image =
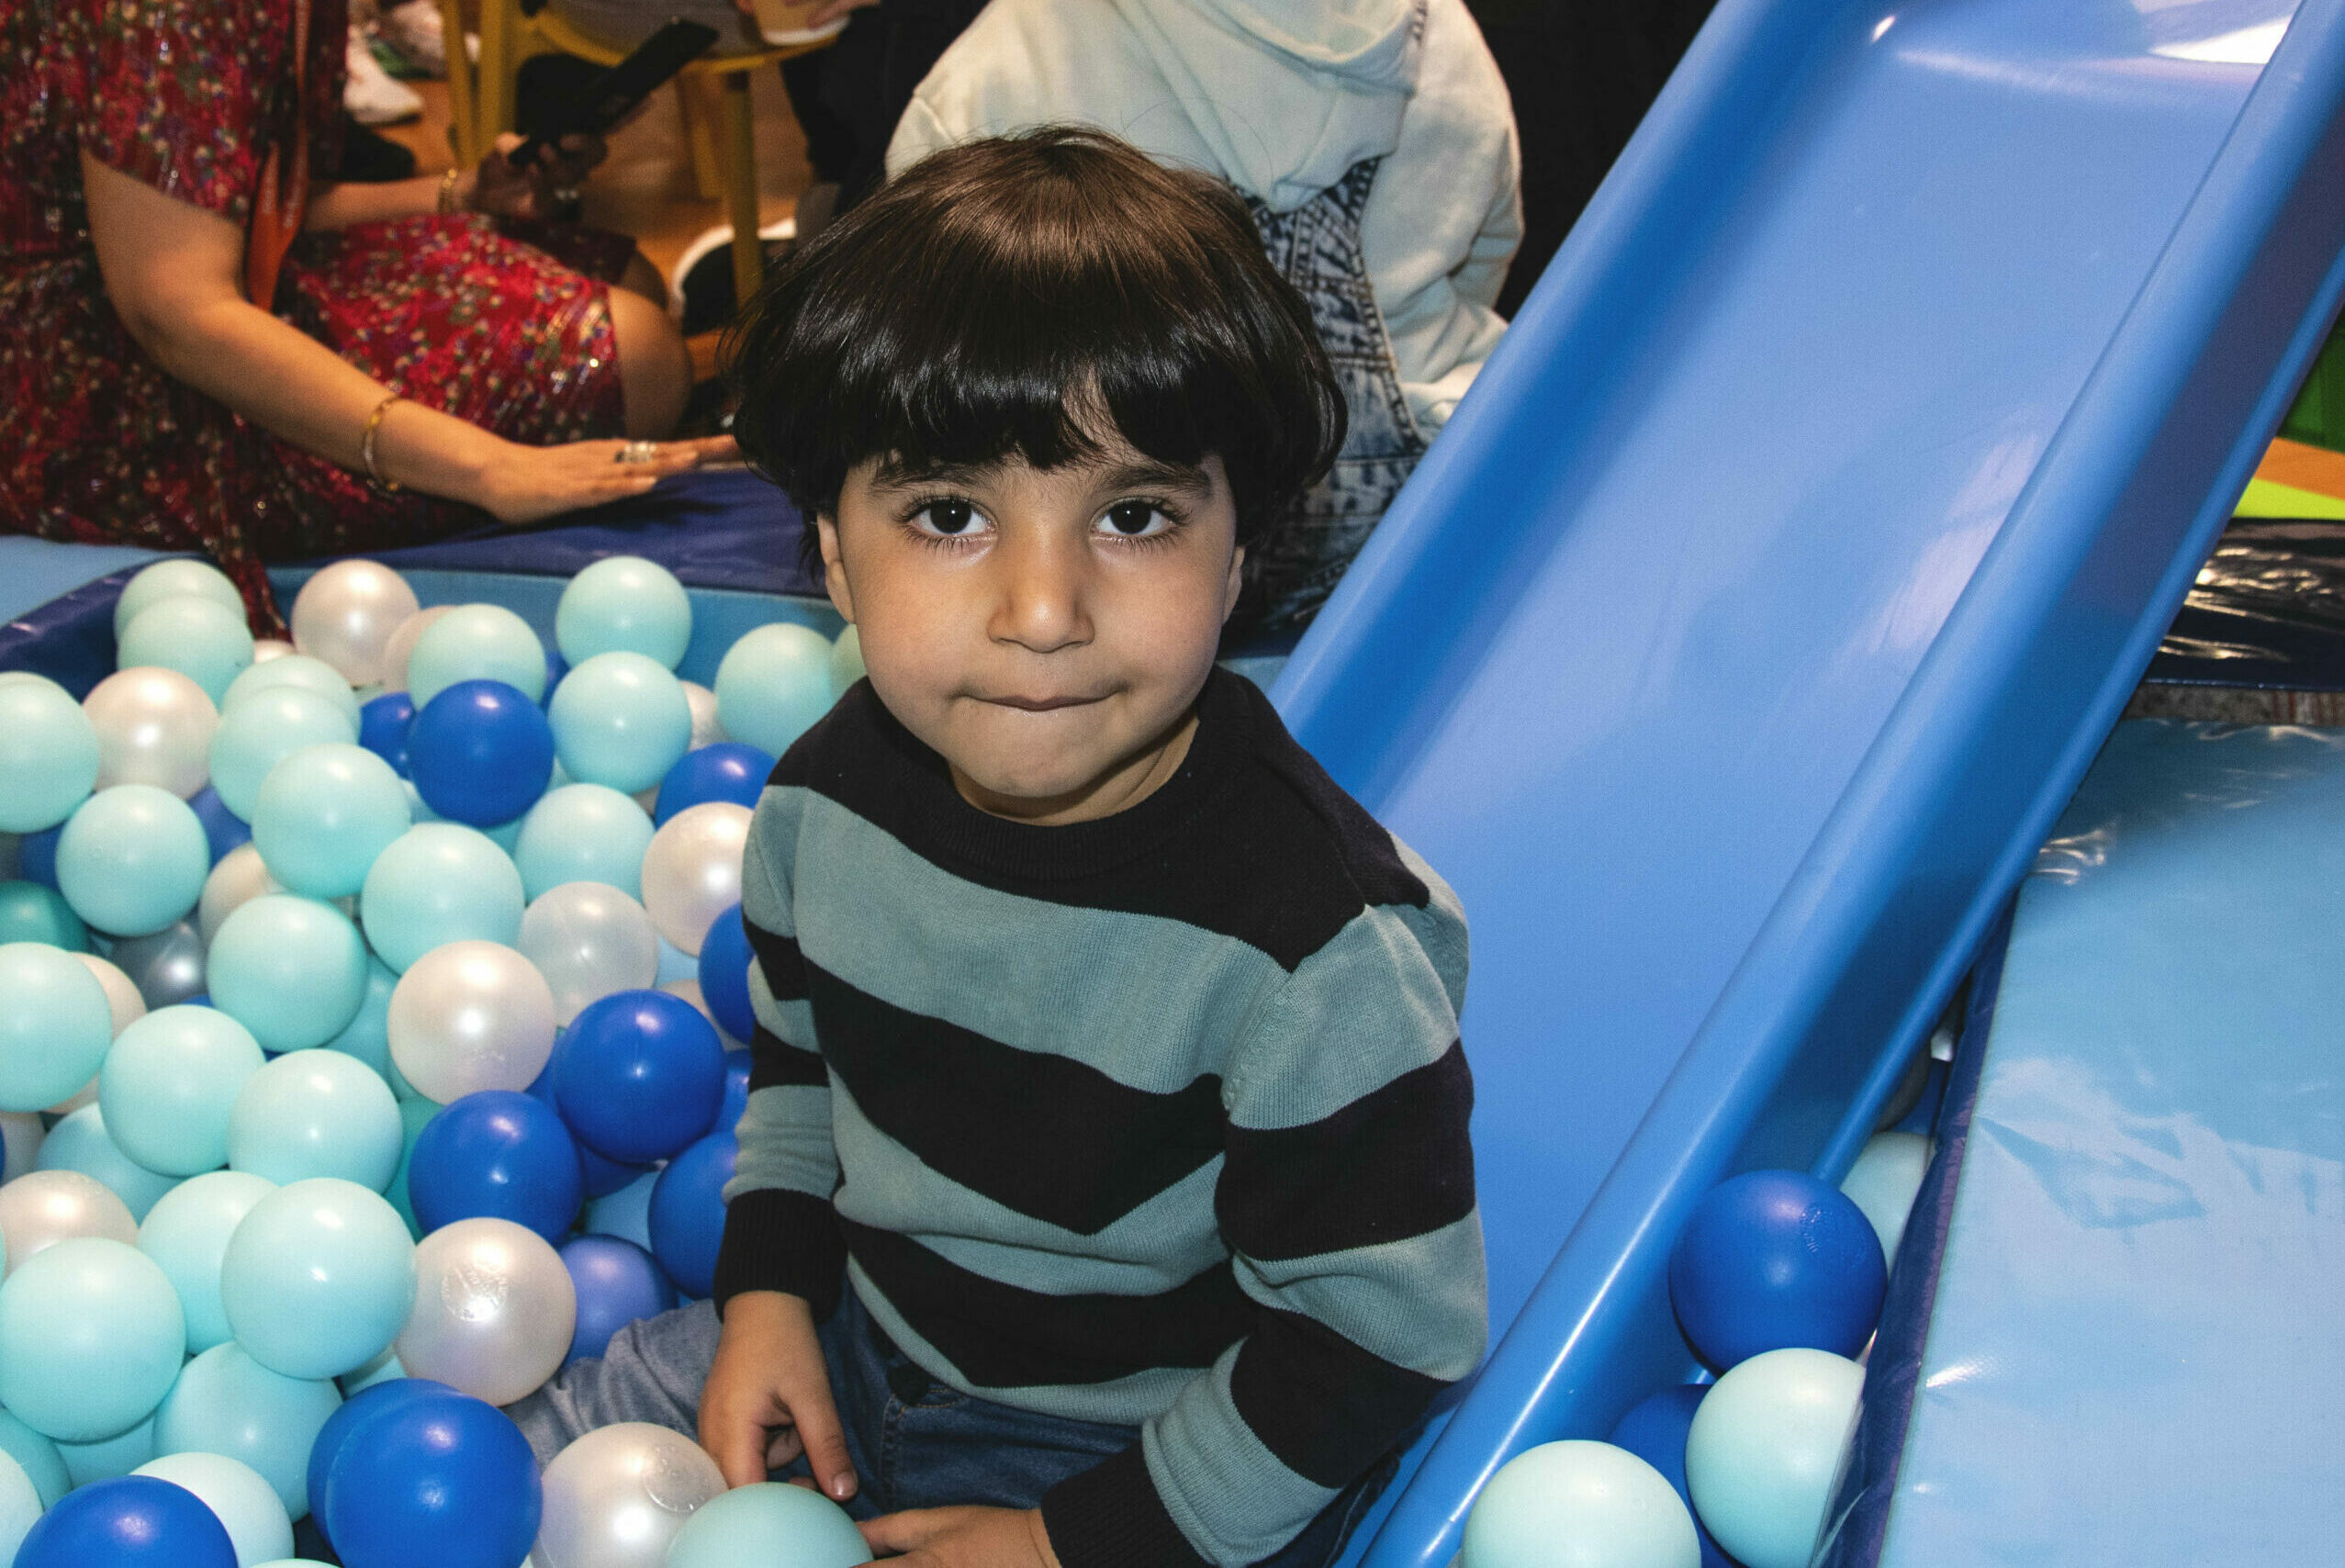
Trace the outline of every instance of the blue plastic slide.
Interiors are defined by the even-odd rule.
[[[1525,1445],[1604,1432],[1630,1402],[1694,1369],[1666,1302],[1665,1256],[1691,1203],[1738,1169],[1791,1164],[1836,1179],[2104,737],[2280,419],[2345,289],[2345,0],[1724,0],[1464,406],[1285,671],[1275,693],[1303,743],[1458,888],[1475,930],[1466,1038],[1479,1089],[1475,1132],[1500,1343],[1385,1516],[1352,1550],[1377,1568],[1439,1568],[1483,1479]]]

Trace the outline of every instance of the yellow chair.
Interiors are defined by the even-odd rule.
[[[699,192],[705,200],[722,195],[734,235],[732,249],[736,298],[746,300],[763,272],[749,73],[828,45],[825,42],[766,47],[697,59],[677,78]],[[466,165],[477,162],[499,135],[513,129],[516,76],[523,58],[548,49],[607,67],[623,60],[626,52],[570,28],[550,6],[531,17],[522,15],[518,0],[479,0],[479,61],[473,64],[461,45],[466,31],[459,0],[439,0],[447,39],[450,106],[457,156]],[[704,105],[695,105],[696,95],[712,77],[720,90],[719,134],[712,135]]]

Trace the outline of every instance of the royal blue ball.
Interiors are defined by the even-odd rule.
[[[437,1381],[410,1377],[391,1380],[371,1385],[344,1401],[332,1411],[313,1440],[307,1463],[306,1492],[313,1517],[322,1521],[331,1467],[346,1439],[358,1424],[383,1411],[415,1400],[462,1397],[455,1389]]]
[[[367,701],[360,711],[359,744],[383,758],[402,777],[410,776],[409,735],[417,711],[408,692],[385,693]]]
[[[229,1534],[213,1511],[190,1490],[152,1476],[129,1475],[96,1482],[70,1493],[40,1518],[25,1538],[15,1559],[16,1568],[237,1568],[236,1554]]]
[[[754,808],[777,761],[771,755],[757,747],[735,742],[719,742],[690,751],[672,767],[660,785],[654,813],[655,825],[663,825],[681,810],[708,801],[728,801]]]
[[[716,1131],[735,1132],[746,1108],[752,1063],[751,1052],[746,1048],[726,1052],[726,1078],[724,1096],[716,1123]]]
[[[747,980],[753,956],[738,904],[730,907],[713,920],[700,950],[698,977],[702,995],[721,1028],[736,1041],[749,1042],[757,1025]]]
[[[18,840],[19,877],[55,890],[60,887],[56,866],[57,848],[63,828],[62,824],[25,834]]]
[[[583,1144],[613,1161],[639,1164],[672,1156],[712,1130],[724,1092],[724,1049],[714,1028],[699,1010],[681,998],[661,991],[640,990],[617,992],[591,1003],[578,1014],[567,1033],[554,1076],[555,1097],[562,1117]]]
[[[1670,1296],[1685,1335],[1706,1361],[1722,1370],[1762,1352],[1787,1348],[1815,1349],[1853,1359],[1861,1350],[1879,1320],[1886,1286],[1886,1267],[1878,1237],[1861,1210],[1842,1193],[1802,1172],[1763,1170],[1734,1178],[1710,1192],[1696,1207],[1670,1256]]]
[[[458,1394],[387,1405],[353,1422],[327,1468],[322,1528],[346,1568],[517,1568],[528,1555],[537,1534],[543,1502],[537,1466],[527,1439],[503,1412],[477,1399]]]
[[[610,1160],[572,1136],[572,1141],[578,1154],[585,1199],[590,1202],[619,1191],[650,1171],[650,1167]],[[554,1086],[556,1070],[567,1034],[558,1034],[546,1066],[525,1092],[559,1114]]]
[[[1609,1441],[1652,1464],[1676,1489],[1694,1520],[1701,1550],[1701,1568],[1734,1568],[1734,1564],[1694,1513],[1686,1475],[1685,1458],[1688,1433],[1707,1385],[1683,1384],[1663,1389],[1645,1398],[1623,1416],[1610,1434]]]
[[[517,819],[545,792],[555,761],[554,735],[544,712],[518,689],[497,680],[457,681],[434,696],[415,717],[409,734],[409,773],[426,804],[441,817],[481,828]]]
[[[215,790],[208,784],[187,801],[203,827],[209,846],[212,861],[215,865],[229,853],[253,836],[250,825],[229,810]]]
[[[555,1245],[568,1232],[584,1200],[577,1146],[557,1114],[526,1092],[486,1090],[460,1097],[435,1114],[416,1139],[409,1164],[409,1191],[419,1225],[427,1233],[461,1219],[500,1217],[526,1226]]]
[[[562,1245],[559,1254],[573,1281],[578,1302],[573,1343],[564,1363],[604,1355],[611,1335],[628,1324],[673,1308],[679,1301],[674,1286],[651,1254],[631,1241],[612,1236],[581,1235]]]
[[[711,1296],[725,1212],[723,1190],[735,1172],[738,1143],[733,1133],[715,1133],[691,1145],[664,1167],[652,1191],[646,1224],[654,1255],[681,1293],[697,1300]]]

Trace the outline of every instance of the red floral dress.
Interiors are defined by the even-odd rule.
[[[0,0],[0,532],[208,553],[241,584],[258,628],[277,624],[262,561],[398,545],[483,522],[486,513],[410,493],[383,494],[357,475],[282,441],[164,373],[129,335],[108,303],[87,225],[77,153],[88,153],[180,200],[248,225],[268,151],[306,127],[313,170],[336,164],[346,0]],[[623,408],[607,284],[624,266],[632,242],[591,230],[525,230],[471,215],[414,218],[298,237],[280,274],[274,311],[394,390],[519,442],[544,443],[623,434]],[[297,6],[310,4],[306,90],[296,98]]]

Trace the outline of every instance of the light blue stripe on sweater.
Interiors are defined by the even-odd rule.
[[[831,1135],[828,1088],[805,1085],[779,1085],[761,1088],[751,1093],[737,1130],[738,1148],[735,1173],[723,1190],[726,1203],[747,1191],[776,1188],[826,1198],[836,1183],[839,1167]]]
[[[1237,1282],[1250,1297],[1272,1307],[1306,1315],[1326,1325],[1374,1356],[1432,1378],[1453,1382],[1469,1372],[1480,1359],[1486,1329],[1482,1234],[1477,1212],[1440,1229],[1406,1239],[1304,1258],[1266,1262],[1240,1255],[1234,1264]]]
[[[1150,1474],[1173,1521],[1198,1554],[1219,1568],[1235,1568],[1262,1560],[1282,1547],[1336,1496],[1335,1490],[1318,1485],[1287,1468],[1238,1414],[1230,1390],[1230,1373],[1240,1347],[1234,1347],[1188,1385],[1161,1417],[1150,1422],[1142,1431],[1142,1451]]]

